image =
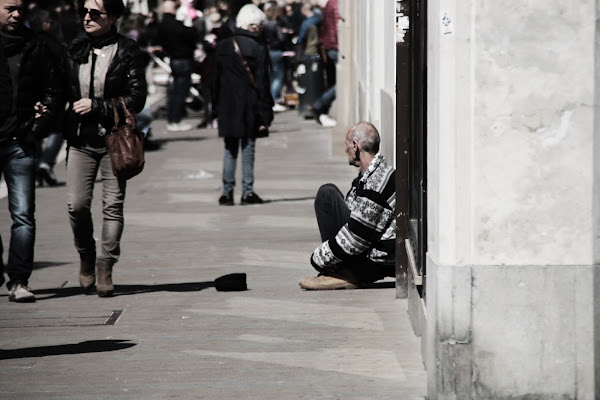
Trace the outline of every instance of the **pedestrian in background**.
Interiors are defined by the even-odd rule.
[[[69,70],[69,107],[67,111],[64,134],[68,144],[67,168],[68,208],[75,246],[80,256],[80,285],[87,293],[92,290],[96,282],[97,294],[101,297],[112,296],[114,289],[112,279],[113,266],[119,260],[121,239],[124,223],[123,214],[126,186],[126,181],[114,175],[104,137],[114,125],[112,99],[123,96],[127,107],[137,113],[144,107],[147,91],[145,76],[144,57],[136,42],[119,34],[114,24],[124,11],[122,0],[80,0],[78,9],[83,22],[84,32],[74,40],[68,54]],[[91,209],[94,185],[99,170],[102,180],[102,203],[103,219],[100,254],[97,258]]]
[[[254,191],[254,168],[255,142],[257,138],[268,136],[268,129],[273,119],[273,100],[270,90],[269,61],[267,48],[260,38],[262,26],[266,20],[265,14],[254,5],[248,4],[241,8],[236,19],[236,28],[232,37],[222,39],[217,44],[213,77],[213,102],[219,122],[219,136],[224,138],[225,147],[223,165],[223,193],[219,200],[219,205],[234,205],[235,172],[238,153],[241,146],[242,152],[242,191],[241,204],[259,204],[264,202]]]
[[[173,79],[168,88],[167,109],[167,115],[168,123],[166,128],[170,131],[186,131],[192,129],[192,125],[182,122],[185,111],[185,101],[191,85],[191,76],[194,66],[194,53],[196,49],[197,35],[196,31],[192,26],[191,18],[186,22],[187,26],[183,22],[176,19],[177,10],[179,6],[178,2],[171,0],[165,0],[162,5],[163,16],[159,26],[159,41],[164,51],[170,60],[171,74]]]
[[[286,111],[286,107],[278,103],[278,100],[281,96],[281,90],[285,75],[285,67],[283,55],[284,47],[286,36],[280,21],[281,13],[281,9],[276,1],[269,1],[264,7],[267,20],[263,28],[263,36],[269,52],[269,56],[271,64],[271,93],[274,103],[273,111],[277,112]]]
[[[59,111],[56,123],[51,132],[45,140],[43,144],[41,155],[39,159],[36,181],[36,186],[42,186],[45,184],[49,186],[55,186],[60,185],[54,171],[54,167],[56,163],[58,155],[64,142],[62,132],[62,120],[64,116],[64,109]],[[44,39],[48,45],[51,54],[55,61],[60,68],[62,74],[66,55],[66,48],[64,43],[59,42],[59,38],[63,36],[59,32],[60,29],[55,18],[48,10],[37,8],[30,12],[27,18],[31,30]]]
[[[0,39],[5,57],[0,58],[0,102],[4,117],[0,119],[0,176],[4,174],[8,195],[8,205],[12,220],[9,254],[6,269],[9,279],[7,286],[9,290],[9,301],[28,302],[35,301],[35,296],[27,286],[33,269],[35,234],[36,230],[35,217],[35,177],[37,166],[36,160],[41,141],[49,132],[54,123],[58,111],[62,105],[62,78],[45,41],[34,34],[30,29],[23,25],[24,4],[22,0],[0,0]],[[0,260],[2,259],[3,247],[0,237]],[[0,273],[0,284],[4,284],[4,276]]]
[[[337,23],[340,18],[338,4],[338,0],[316,0],[317,5],[322,9],[322,20],[319,35],[323,60],[325,65],[327,84],[327,88],[313,105],[313,112],[315,120],[322,125],[326,127],[333,127],[337,125],[337,121],[329,117],[328,113],[336,96],[336,67],[338,60],[338,40]]]

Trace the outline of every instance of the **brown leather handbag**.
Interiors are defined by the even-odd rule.
[[[120,179],[127,180],[137,175],[143,170],[145,162],[144,153],[144,140],[143,133],[136,129],[136,117],[132,110],[128,109],[122,96],[118,100],[114,98],[112,100],[114,115],[114,125],[110,134],[105,136],[106,145],[111,159],[111,163],[114,175]],[[119,107],[120,103],[124,117],[120,118]]]

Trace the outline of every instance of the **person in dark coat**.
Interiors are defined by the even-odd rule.
[[[11,77],[9,68],[6,57],[4,54],[4,46],[0,40],[0,99],[3,99],[0,103],[0,120],[7,118],[10,113],[12,106],[12,88]]]
[[[35,187],[36,157],[41,140],[48,134],[55,121],[57,113],[63,104],[61,76],[51,56],[46,42],[37,36],[22,23],[24,4],[22,0],[0,0],[0,35],[5,61],[0,61],[1,90],[0,107],[6,113],[5,107],[10,107],[7,115],[0,119],[0,176],[4,175],[7,186],[10,212],[12,220],[9,254],[6,269],[9,279],[9,301],[22,302],[35,301],[35,296],[27,287],[33,268],[36,223],[35,222]],[[10,80],[10,88],[6,87],[7,82],[6,78],[7,66]],[[0,238],[0,259],[2,259],[3,246]],[[0,273],[0,284],[4,282],[4,276]]]
[[[123,213],[126,188],[126,181],[114,175],[104,136],[110,133],[114,123],[112,100],[122,96],[127,108],[138,114],[143,109],[147,93],[144,55],[135,41],[118,34],[114,24],[124,11],[122,0],[80,0],[78,7],[85,31],[75,38],[67,54],[68,74],[68,94],[69,106],[67,110],[63,133],[68,144],[67,169],[67,192],[69,216],[75,245],[80,257],[80,284],[84,291],[89,292],[96,286],[98,297],[108,297],[113,295],[114,288],[112,278],[113,265],[119,260],[121,239],[124,225]],[[94,185],[99,171],[102,179],[102,203],[103,221],[101,237],[101,250],[97,258],[91,207]]]
[[[270,91],[269,54],[266,47],[259,37],[262,25],[266,20],[265,14],[252,3],[241,8],[236,19],[236,28],[233,37],[225,38],[217,43],[213,76],[213,102],[219,122],[219,136],[224,138],[225,146],[223,168],[223,193],[219,200],[219,205],[234,205],[235,172],[237,157],[240,146],[242,150],[242,193],[241,204],[259,204],[264,201],[254,192],[254,165],[255,143],[257,138],[268,136],[268,129],[273,119],[272,108],[274,104]],[[236,50],[235,43],[239,46],[240,54]],[[249,72],[243,64],[247,63]]]

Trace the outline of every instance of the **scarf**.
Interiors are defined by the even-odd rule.
[[[7,58],[11,57],[21,52],[25,44],[25,37],[18,35],[14,35],[6,33],[0,32],[0,40],[3,44],[5,56]]]
[[[88,62],[89,58],[89,54],[92,48],[98,49],[117,42],[119,37],[116,27],[112,25],[111,31],[101,36],[91,36],[84,32],[77,36],[73,41],[70,52],[74,60],[80,64],[84,64]]]

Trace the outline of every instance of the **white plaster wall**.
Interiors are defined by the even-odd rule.
[[[590,0],[576,2],[529,0],[460,2],[459,8],[455,0],[434,0],[429,3],[428,103],[429,177],[429,250],[432,257],[442,264],[457,265],[544,265],[589,264],[594,262],[593,220],[594,90],[596,4]],[[441,16],[445,12],[453,22],[453,33],[445,36],[441,29]]]
[[[532,398],[595,398],[595,336],[594,301],[600,288],[597,267],[600,239],[599,208],[600,144],[596,138],[598,119],[596,94],[599,90],[596,1],[512,0],[497,2],[490,0],[429,0],[428,9],[428,224],[426,361],[429,375],[429,398],[508,398],[528,395]],[[440,20],[444,13],[452,20],[451,33],[445,35]]]
[[[380,132],[382,140],[381,150],[390,164],[395,165],[395,63],[395,0],[386,0],[374,2],[359,2],[348,0],[345,5],[350,1],[356,14],[354,55],[354,93],[356,93],[355,107],[355,121],[365,120],[374,124]]]
[[[596,6],[594,1],[530,0],[511,0],[500,2],[486,1],[474,3],[473,11],[474,31],[473,60],[474,64],[473,155],[473,262],[479,264],[579,265],[593,263],[592,203],[594,131],[593,127],[595,30]]]

